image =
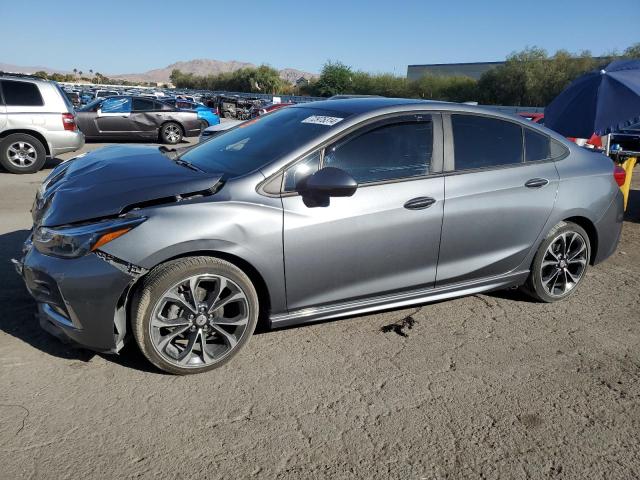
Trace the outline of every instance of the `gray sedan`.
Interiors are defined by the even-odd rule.
[[[177,109],[157,100],[149,98],[132,96],[112,96],[105,98],[100,98],[82,108],[77,111],[76,120],[78,126],[88,140],[103,140],[143,139],[170,144],[177,144],[185,137],[199,136],[201,129],[201,124],[196,112]]]
[[[589,266],[603,261],[616,250],[622,226],[622,197],[613,176],[614,168],[608,157],[579,148],[553,132],[529,122],[473,106],[399,99],[370,98],[337,100],[293,106],[249,122],[181,153],[145,146],[121,146],[102,149],[56,167],[40,188],[33,209],[34,229],[16,266],[37,302],[41,325],[52,333],[98,351],[116,352],[132,337],[147,358],[160,369],[177,374],[202,372],[225,364],[246,344],[259,321],[272,328],[417,304],[497,289],[520,287],[537,301],[555,302],[575,292]]]

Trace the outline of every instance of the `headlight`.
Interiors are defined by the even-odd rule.
[[[59,228],[40,227],[35,230],[33,236],[33,245],[42,254],[65,258],[75,258],[83,256],[92,251],[96,250],[107,243],[125,234],[147,219],[143,217],[129,217],[102,221],[97,223],[71,227]]]

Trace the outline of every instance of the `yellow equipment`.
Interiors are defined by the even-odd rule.
[[[637,158],[635,157],[629,157],[623,162],[619,165],[625,170],[626,175],[625,182],[620,188],[623,194],[624,200],[624,210],[626,211],[631,182],[632,175],[635,164],[636,166]]]

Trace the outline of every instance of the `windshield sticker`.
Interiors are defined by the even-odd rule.
[[[332,126],[343,120],[343,118],[327,116],[313,115],[301,121],[301,123],[319,124],[320,125]]]

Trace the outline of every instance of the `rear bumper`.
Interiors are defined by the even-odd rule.
[[[617,192],[615,197],[603,216],[595,225],[598,237],[597,253],[593,261],[594,265],[599,263],[605,260],[614,253],[618,245],[620,238],[622,229],[624,213],[623,204],[623,196],[620,190],[616,188]]]
[[[21,275],[29,292],[37,303],[40,325],[48,332],[63,340],[97,351],[115,353],[123,346],[126,329],[126,322],[123,303],[123,293],[127,292],[134,278],[93,254],[76,259],[62,259],[43,255],[33,248],[27,247],[27,252],[24,258],[16,264],[16,269]]]
[[[76,151],[84,146],[85,142],[84,134],[78,130],[79,131],[52,131],[47,133],[47,139],[52,157],[64,153]]]

